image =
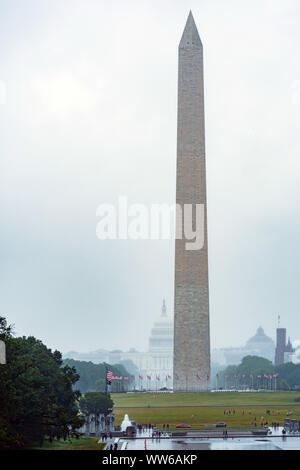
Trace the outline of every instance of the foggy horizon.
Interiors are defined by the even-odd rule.
[[[45,2],[13,0],[2,4],[0,49],[2,58],[0,115],[1,191],[0,199],[1,231],[1,315],[14,325],[16,334],[40,338],[49,348],[61,351],[91,352],[98,349],[146,351],[153,322],[160,314],[162,299],[166,299],[168,315],[173,315],[174,273],[174,240],[99,240],[96,235],[96,210],[100,203],[116,204],[119,196],[126,195],[132,204],[175,203],[178,46],[188,14],[192,10],[204,48],[205,115],[208,206],[208,223],[211,348],[243,346],[260,325],[274,341],[278,314],[292,341],[300,338],[299,296],[298,280],[300,276],[299,253],[300,148],[299,133],[300,101],[300,64],[298,58],[300,33],[297,22],[300,6],[296,0],[281,1],[235,0],[210,2],[206,0],[151,2],[132,0],[110,4],[101,0]]]

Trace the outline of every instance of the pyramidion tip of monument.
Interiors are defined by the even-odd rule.
[[[202,47],[202,43],[199,35],[195,21],[191,10],[190,10],[186,23],[182,36],[179,46],[180,47]]]
[[[194,18],[192,13],[192,9],[191,11],[190,9],[187,21],[193,21],[195,25],[195,23]]]

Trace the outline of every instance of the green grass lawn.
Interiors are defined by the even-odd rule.
[[[279,391],[281,392],[245,392],[241,393],[235,392],[221,392],[213,393],[209,392],[195,393],[146,393],[112,394],[115,407],[120,407],[141,406],[145,407],[150,406],[186,406],[197,405],[195,406],[208,405],[234,406],[249,404],[253,405],[258,404],[277,404],[294,403],[295,399],[300,397],[300,392]]]
[[[81,437],[77,439],[74,438],[66,441],[62,440],[58,440],[60,441],[55,440],[51,443],[46,440],[42,447],[36,447],[32,449],[37,450],[99,450],[104,449],[105,443],[98,444],[99,437]]]
[[[251,426],[254,422],[254,416],[259,426],[261,419],[265,419],[269,422],[276,421],[282,424],[289,411],[293,411],[292,418],[300,419],[300,403],[295,402],[295,398],[300,396],[300,392],[275,392],[237,393],[233,392],[211,393],[185,393],[163,394],[148,393],[142,394],[112,394],[117,425],[121,423],[126,412],[131,420],[135,420],[139,423],[151,423],[160,426],[167,423],[171,426],[182,423],[196,427],[213,424],[219,421],[224,421],[230,426]],[[235,409],[235,414],[223,415],[226,409]],[[270,410],[270,415],[266,414],[266,409]]]

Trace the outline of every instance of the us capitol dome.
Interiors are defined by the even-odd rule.
[[[163,300],[163,303],[160,317],[154,322],[149,339],[149,344],[148,353],[150,360],[148,364],[149,365],[148,372],[151,378],[160,377],[160,386],[168,385],[172,382],[173,376],[173,335],[174,329],[173,318],[167,315],[165,300]],[[171,379],[167,378],[171,376]]]
[[[173,323],[173,319],[167,315],[165,300],[163,300],[163,303],[160,317],[156,320],[153,326],[149,340],[149,353],[162,353],[170,350],[173,354],[173,330],[174,328]]]

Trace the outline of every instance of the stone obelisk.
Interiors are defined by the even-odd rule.
[[[175,241],[175,291],[174,314],[174,391],[200,391],[209,389],[210,369],[209,297],[208,280],[207,223],[206,206],[206,177],[204,111],[203,58],[203,48],[192,13],[190,12],[179,46],[178,89],[177,165],[176,196],[176,202],[183,210],[186,204],[192,205],[193,209],[192,216],[194,228],[196,223],[196,205],[201,205],[204,215],[202,225],[204,240],[202,248],[195,250],[187,249],[187,240],[183,237]],[[177,215],[176,222],[176,232],[184,231],[183,222],[184,218]]]

